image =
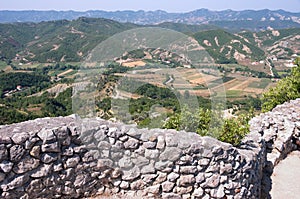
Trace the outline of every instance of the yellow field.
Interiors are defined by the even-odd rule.
[[[147,64],[143,61],[133,61],[131,62],[126,62],[122,63],[122,66],[129,67],[133,67],[144,66]]]

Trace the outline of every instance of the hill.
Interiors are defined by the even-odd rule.
[[[199,44],[206,48],[208,52],[215,60],[218,63],[226,64],[231,63],[236,63],[243,60],[247,59],[252,60],[261,60],[265,58],[265,54],[263,50],[262,50],[253,43],[249,41],[235,35],[229,33],[223,30],[211,30],[199,32],[193,35],[195,39],[199,42]]]
[[[84,60],[84,57],[98,44],[109,37],[117,33],[134,28],[143,27],[148,27],[129,23],[121,23],[112,20],[99,18],[81,18],[70,21],[66,20],[42,22],[38,23],[24,23],[0,24],[0,56],[2,60],[10,61],[12,60],[20,63],[37,62],[41,63],[64,62],[78,62]],[[239,33],[231,33],[208,24],[194,25],[166,22],[156,25],[151,25],[151,27],[158,27],[171,29],[185,33],[195,38],[209,53],[214,58],[217,63],[239,63],[242,61],[256,61],[263,60],[266,56],[265,52],[271,55],[282,56],[290,56],[295,53],[299,52],[297,45],[299,41],[299,36],[300,28],[296,28],[277,30],[270,29],[265,31],[255,32],[244,31]]]
[[[94,48],[97,44],[114,34],[120,32],[133,28],[138,27],[137,25],[126,23],[118,23],[118,22],[106,19],[79,18],[79,19],[72,21],[65,20],[36,23],[25,23],[3,24],[0,25],[0,38],[1,42],[0,49],[1,57],[8,59],[17,58],[15,59],[43,62],[76,61],[82,60],[83,55],[86,55],[88,51]]]

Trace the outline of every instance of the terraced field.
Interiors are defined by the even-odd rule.
[[[148,83],[161,87],[168,87],[174,89],[183,95],[187,90],[191,96],[192,95],[205,97],[209,97],[212,95],[219,95],[224,97],[224,95],[232,100],[236,99],[240,99],[250,95],[250,96],[254,96],[262,94],[265,90],[274,84],[272,81],[266,78],[259,78],[242,76],[241,74],[231,74],[224,76],[213,74],[207,74],[202,72],[198,69],[186,68],[165,68],[163,69],[137,69],[129,73],[115,74],[120,76],[129,78],[139,82]],[[170,77],[173,79],[170,82]]]

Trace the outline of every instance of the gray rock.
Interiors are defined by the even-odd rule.
[[[210,159],[206,158],[201,158],[198,162],[199,165],[202,166],[206,166],[210,163]]]
[[[188,194],[183,194],[182,197],[182,199],[190,199],[191,198],[191,194],[187,193]]]
[[[19,162],[15,164],[14,168],[13,169],[14,172],[18,174],[22,174],[26,172],[30,171],[38,167],[40,163],[41,162],[37,159],[33,158],[26,156],[28,157],[26,157]]]
[[[211,188],[215,188],[219,186],[220,182],[220,176],[217,174],[213,174],[211,177],[207,178],[203,186],[203,187],[207,188],[205,187]]]
[[[116,161],[122,158],[124,155],[122,152],[118,152],[110,151],[112,153],[110,155],[112,160]]]
[[[220,174],[223,174],[221,175],[226,174],[230,174],[228,173],[232,172],[233,169],[232,164],[226,164],[222,162],[221,161],[220,168]]]
[[[109,150],[111,148],[111,144],[109,142],[105,141],[100,141],[98,145],[98,149],[101,150]]]
[[[58,159],[58,155],[54,153],[44,153],[46,154],[42,154],[41,159],[42,162],[47,164],[55,161]]]
[[[178,181],[179,185],[182,186],[189,186],[194,184],[195,183],[195,179],[194,175],[181,175]]]
[[[140,190],[145,188],[146,184],[143,180],[139,179],[137,180],[136,180],[130,183],[130,186],[131,190]]]
[[[156,148],[161,150],[165,148],[165,144],[166,145],[164,136],[161,135],[157,137],[157,143]]]
[[[62,151],[62,155],[65,156],[72,156],[74,153],[74,151],[72,147],[68,146],[69,147],[63,147]]]
[[[113,128],[109,128],[107,135],[110,137],[117,139],[125,133],[121,131],[117,128],[115,127],[111,127]]]
[[[80,160],[80,157],[77,155],[73,156],[75,157],[71,157],[67,159],[66,163],[66,167],[69,168],[76,167],[78,164]]]
[[[180,165],[195,165],[196,161],[195,162],[194,164],[193,161],[193,157],[189,155],[185,155],[185,156],[180,157],[180,161],[177,163]]]
[[[129,138],[124,144],[125,149],[137,149],[139,145],[139,141],[137,139]]]
[[[10,182],[6,184],[2,184],[1,187],[5,192],[10,190],[18,188],[25,184],[29,180],[29,176],[28,174],[24,174],[26,175],[17,176],[10,181]]]
[[[200,187],[196,189],[195,189],[192,195],[195,197],[200,198],[203,196],[204,192],[204,190]]]
[[[20,145],[24,143],[25,143],[25,141],[29,138],[29,134],[24,132],[22,133],[17,133],[12,136],[12,141],[16,144]]]
[[[154,166],[156,170],[162,171],[163,170],[167,168],[167,167],[171,167],[172,166],[172,162],[168,161],[158,161],[160,162],[155,162],[155,166]]]
[[[64,188],[62,192],[63,194],[68,195],[72,195],[75,191],[73,188],[66,186],[64,186]]]
[[[146,190],[146,192],[154,194],[157,194],[155,195],[159,194],[161,186],[160,184],[156,184],[158,185],[149,186]]]
[[[224,187],[223,185],[220,185],[217,190],[216,197],[219,198],[223,198],[225,196],[225,192]]]
[[[177,136],[179,135],[173,134],[166,134],[165,138],[166,146],[169,147],[177,147],[178,143],[179,142],[181,141],[177,139],[179,138]]]
[[[141,175],[140,170],[138,167],[133,167],[132,169],[125,171],[127,170],[123,171],[123,173],[122,180],[131,181],[132,181],[137,178]]]
[[[161,183],[166,181],[167,177],[167,174],[162,172],[157,172],[158,175],[157,178],[156,178],[154,183],[152,184],[161,184]]]
[[[101,158],[109,158],[110,156],[110,150],[101,150],[100,155]]]
[[[132,137],[138,138],[139,139],[141,137],[142,133],[141,131],[135,128],[131,128],[125,133],[128,135]]]
[[[88,150],[84,155],[82,158],[82,161],[85,162],[90,162],[98,159],[102,156],[100,156],[100,151],[98,150]]]
[[[108,159],[99,159],[97,162],[97,168],[101,169],[104,168],[108,168],[106,167],[110,168],[114,166],[112,165],[114,164],[112,160]]]
[[[45,164],[43,165],[33,172],[32,171],[31,177],[36,178],[44,177],[48,175],[48,174],[52,172],[53,165],[51,164]]]
[[[167,182],[163,182],[162,185],[162,191],[165,192],[171,192],[175,185],[175,183],[166,181]]]
[[[56,141],[56,137],[52,130],[47,129],[43,129],[37,134],[39,137],[43,142],[43,144],[54,142]]]
[[[8,173],[11,171],[13,167],[13,163],[6,160],[2,161],[0,164],[0,168],[1,168],[3,172]]]
[[[157,159],[159,156],[159,150],[155,149],[145,149],[145,157],[151,159]]]
[[[7,150],[4,144],[0,144],[0,161],[4,160],[8,158],[8,155],[7,157],[8,153]]]
[[[94,133],[94,137],[96,141],[101,142],[99,141],[104,141],[105,139],[106,137],[107,139],[107,136],[103,130],[98,130],[98,131]]]
[[[109,143],[112,145],[114,145],[116,141],[116,139],[114,138],[109,137],[108,140],[109,138]]]
[[[172,182],[174,182],[179,178],[179,174],[173,172],[171,173],[167,176],[167,179]]]
[[[63,164],[61,163],[57,163],[53,165],[53,170],[56,172],[62,171],[64,168],[63,169]]]
[[[221,176],[220,179],[220,183],[223,184],[226,182],[227,182],[228,178],[228,176]]]
[[[111,173],[111,178],[114,179],[118,178],[122,175],[122,171],[118,168],[114,169]]]
[[[25,153],[25,149],[20,145],[13,145],[10,149],[10,160],[13,162],[17,162],[22,159],[22,158]]]
[[[198,173],[198,174],[195,179],[196,179],[196,183],[200,184],[201,183],[205,180],[205,174],[203,173]]]
[[[148,184],[152,184],[154,180],[158,175],[159,174],[143,174],[141,177],[141,178],[144,182]]]
[[[0,183],[6,179],[6,175],[4,173],[0,172]]]
[[[58,142],[54,142],[54,143],[47,144],[43,144],[41,148],[42,152],[60,152],[60,148],[59,147]]]
[[[132,160],[133,164],[134,164],[139,167],[141,167],[145,165],[148,165],[150,161],[148,161],[150,160],[142,156],[139,156],[133,159]]]
[[[218,173],[220,168],[220,166],[218,164],[214,163],[213,165],[209,165],[207,169],[206,168],[206,172]]]
[[[147,149],[154,149],[156,146],[156,142],[146,141],[148,142],[145,142],[143,143],[143,147]]]
[[[125,156],[119,160],[118,163],[119,167],[124,168],[132,168],[134,164],[133,163],[130,157],[126,156]]]
[[[2,137],[0,137],[0,145],[5,144],[11,144],[12,142],[11,138],[9,137],[5,137],[5,135],[2,135]]]
[[[181,195],[191,193],[193,189],[193,187],[192,186],[188,186],[186,187],[175,187],[174,190],[175,192]]]
[[[82,174],[80,174],[76,176],[75,179],[74,184],[75,188],[79,188],[85,185],[87,182],[89,178],[89,176]]]
[[[150,163],[149,164],[142,167],[141,169],[141,173],[144,174],[148,174],[155,173],[155,170],[154,165],[152,162]]]
[[[30,150],[39,140],[40,142],[40,139],[36,137],[32,138],[30,138],[30,139],[25,141],[25,149]]]
[[[129,188],[129,183],[125,181],[122,181],[120,185],[121,190],[122,189],[126,189]]]
[[[162,193],[162,199],[182,199],[180,196],[180,195],[173,193]]]
[[[159,159],[163,161],[169,160],[167,161],[174,161],[178,160],[182,153],[183,152],[179,149],[175,147],[168,147],[160,154]]]
[[[63,127],[58,128],[54,130],[53,131],[53,132],[56,136],[59,141],[61,141],[66,140],[69,136],[70,134],[71,136],[71,132],[70,130],[67,126],[63,126]]]
[[[73,168],[69,168],[67,169],[66,169],[62,171],[61,172],[60,176],[61,180],[65,182],[65,185],[71,185],[74,180],[75,175],[76,177],[75,173],[75,169]]]
[[[115,180],[111,183],[115,186],[113,187],[119,187],[119,185],[120,185],[122,181],[120,180]]]
[[[124,142],[128,140],[129,138],[129,136],[125,135],[121,137],[118,139],[122,142]]]
[[[195,166],[181,166],[180,169],[180,173],[185,174],[195,174],[197,171],[197,167]]]

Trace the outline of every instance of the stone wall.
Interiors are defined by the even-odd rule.
[[[139,129],[135,127],[118,123],[112,123],[99,119],[92,119],[80,120],[74,116],[55,118],[45,118],[7,126],[0,126],[0,194],[2,198],[81,198],[96,195],[120,195],[120,198],[131,197],[137,194],[144,198],[254,198],[267,197],[267,183],[268,174],[274,166],[292,150],[296,149],[295,143],[299,140],[300,118],[299,99],[275,108],[272,112],[261,115],[251,121],[251,132],[244,140],[241,146],[237,148],[209,137],[201,137],[194,133],[178,132],[173,130],[149,129]]]

